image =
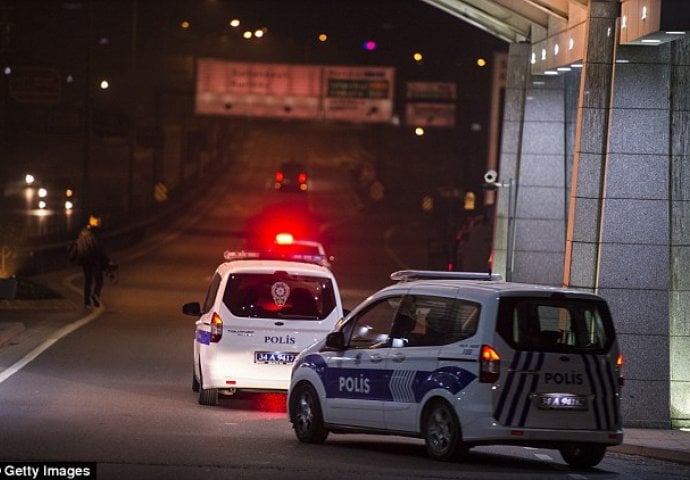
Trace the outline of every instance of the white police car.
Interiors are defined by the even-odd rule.
[[[622,361],[607,303],[600,296],[576,290],[498,281],[491,275],[456,272],[402,271],[390,276],[400,282],[379,291],[358,305],[329,336],[302,352],[294,363],[288,399],[289,417],[299,441],[322,443],[329,433],[360,432],[394,434],[424,438],[429,456],[439,460],[457,459],[471,447],[483,444],[514,444],[558,449],[566,463],[577,468],[590,468],[601,461],[608,446],[622,443],[623,433],[619,405]]]
[[[211,280],[204,305],[194,302],[185,304],[182,309],[183,313],[197,317],[194,342],[192,389],[199,392],[199,404],[216,405],[220,394],[232,394],[239,390],[268,391],[287,391],[292,363],[299,352],[327,334],[343,316],[343,309],[336,279],[330,270],[320,265],[324,260],[311,255],[294,255],[286,256],[253,252],[225,252],[226,261],[217,268]]]

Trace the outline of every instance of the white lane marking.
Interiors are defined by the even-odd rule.
[[[553,459],[550,455],[544,454],[533,454],[539,459],[545,461],[553,461]]]
[[[106,310],[104,305],[101,301],[101,306],[88,314],[62,328],[30,352],[17,362],[0,373],[0,384],[18,372],[59,340],[99,317]],[[139,249],[123,257],[124,262],[131,261],[159,248],[163,244],[170,242],[182,234],[183,229],[198,222],[198,218],[190,214],[183,222],[184,227],[165,235],[161,238],[153,241],[151,245]],[[82,296],[82,288],[74,285],[71,282],[82,274],[74,274],[63,279],[62,283],[69,289]],[[209,199],[204,205],[211,203]],[[221,186],[215,186],[216,190]],[[215,198],[213,194],[209,197]]]
[[[99,317],[104,310],[103,305],[99,308],[94,310],[88,315],[80,319],[65,326],[59,330],[52,336],[47,339],[17,362],[0,373],[0,384],[22,369],[41,354],[62,338],[94,320]]]

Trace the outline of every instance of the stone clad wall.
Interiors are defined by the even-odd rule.
[[[670,44],[654,48],[623,46],[618,48],[616,65],[608,144],[601,225],[601,242],[599,246],[598,291],[609,302],[616,325],[620,345],[626,360],[624,371],[626,382],[622,396],[623,417],[627,426],[670,427],[669,404],[669,326],[668,322],[669,256],[669,153]]]
[[[569,286],[598,293],[609,301],[625,359],[624,374],[626,381],[621,402],[625,427],[669,428],[690,425],[690,214],[690,39],[686,38],[658,46],[615,46],[615,26],[618,14],[617,1],[591,1],[584,68],[555,78],[531,76],[524,63],[528,49],[522,44],[511,45],[499,178],[504,185],[513,178],[518,189],[511,203],[509,188],[499,188],[494,236],[494,270],[510,280]]]
[[[673,43],[671,47],[670,118],[671,129],[670,148],[671,175],[670,182],[671,261],[670,308],[669,329],[670,337],[670,407],[671,420],[674,427],[690,427],[690,40],[687,36],[683,39]]]

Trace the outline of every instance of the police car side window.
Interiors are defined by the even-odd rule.
[[[208,313],[212,309],[217,293],[221,281],[221,277],[217,272],[212,279],[207,292],[207,295],[202,308],[202,313]]]
[[[480,309],[479,304],[462,300],[455,298],[419,295],[415,296],[409,295],[402,301],[406,305],[414,305],[414,324],[412,328],[408,325],[404,340],[404,344],[409,347],[416,346],[435,346],[446,345],[470,337],[476,333]],[[405,314],[409,315],[409,307]]]
[[[388,341],[394,316],[400,303],[401,297],[397,296],[384,299],[371,306],[357,316],[351,324],[351,335],[348,344],[348,348],[376,348],[387,346]]]

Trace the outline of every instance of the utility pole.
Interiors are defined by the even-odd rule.
[[[86,24],[87,35],[86,37],[84,71],[83,102],[82,109],[82,147],[83,147],[81,192],[80,196],[81,200],[81,207],[82,215],[85,216],[89,214],[90,202],[89,188],[90,178],[90,159],[92,127],[92,107],[91,82],[92,80],[91,69],[92,47],[94,27],[94,23],[93,0],[87,0]]]
[[[134,171],[136,167],[137,137],[137,108],[139,95],[137,77],[137,26],[138,28],[137,0],[132,0],[131,7],[131,39],[130,76],[129,80],[130,88],[129,136],[130,152],[128,166],[127,189],[127,215],[129,216],[136,211],[134,203],[134,182],[135,178]]]

